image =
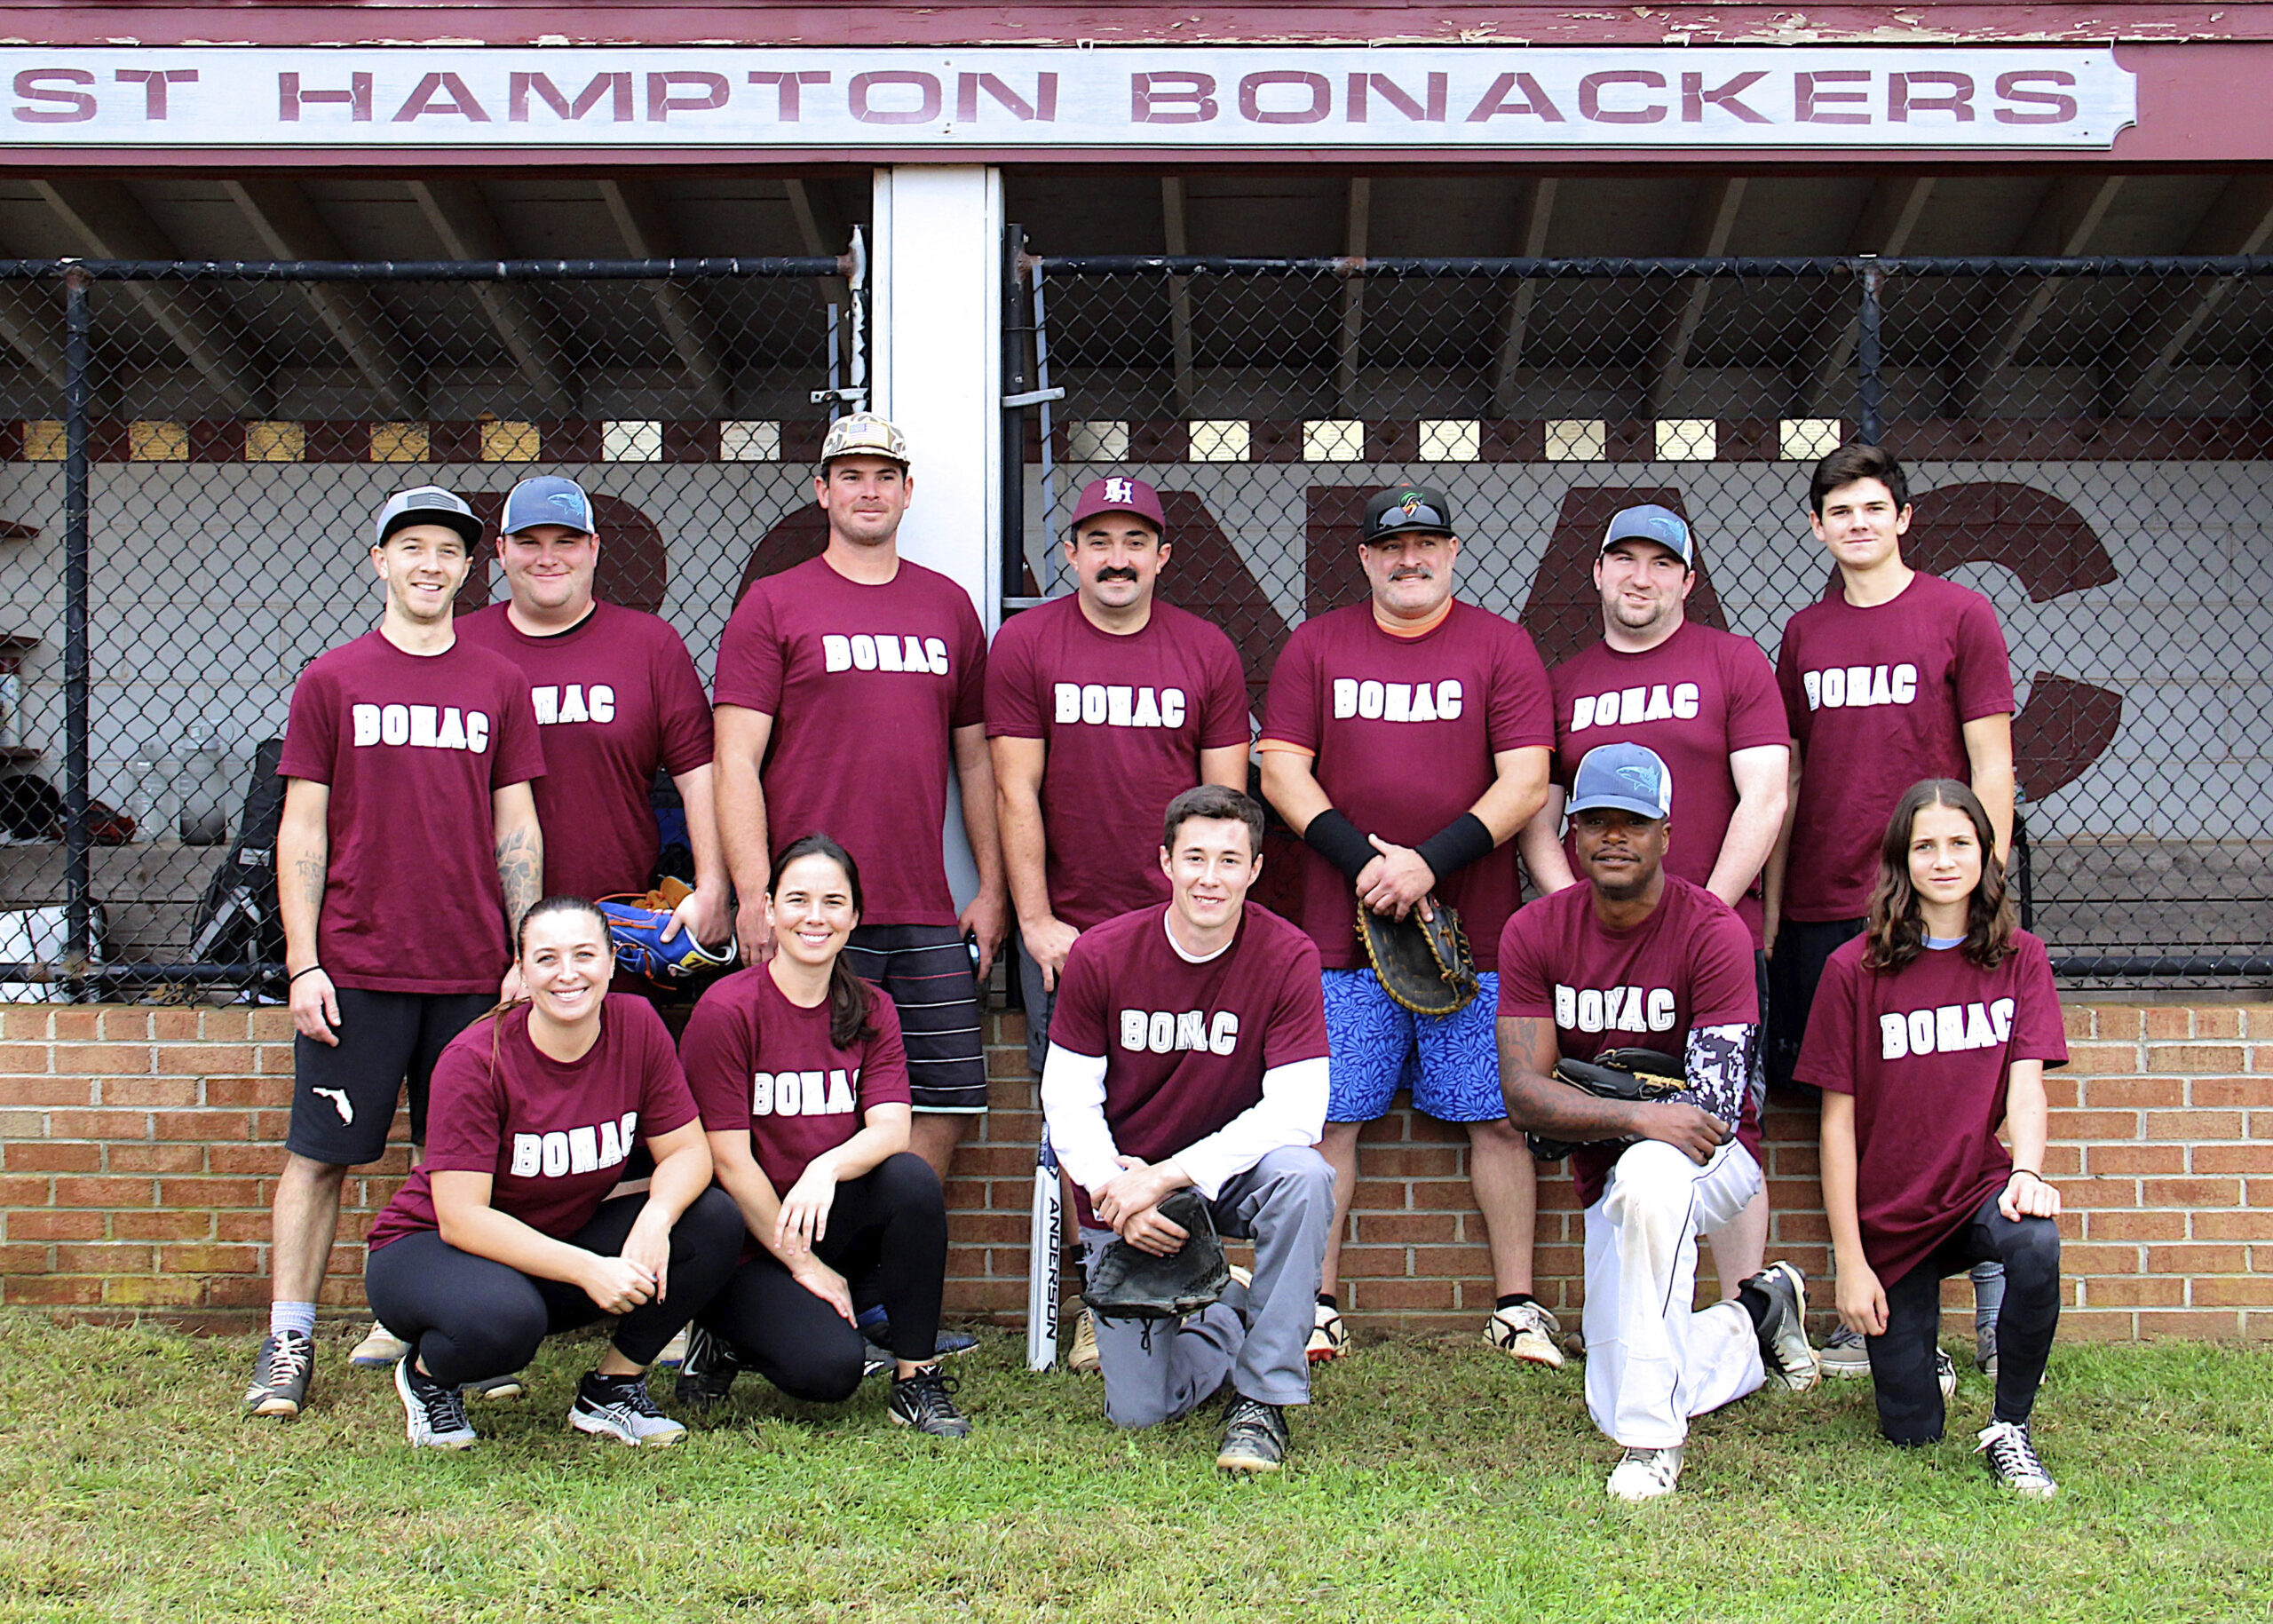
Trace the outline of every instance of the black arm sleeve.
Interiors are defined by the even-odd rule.
[[[1488,827],[1471,812],[1463,813],[1461,817],[1414,849],[1439,880],[1492,852],[1496,844]]]
[[[1330,807],[1312,819],[1303,833],[1304,842],[1353,881],[1378,854],[1366,838],[1340,811]]]

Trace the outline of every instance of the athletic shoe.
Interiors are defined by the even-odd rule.
[[[1282,1468],[1290,1438],[1282,1407],[1239,1395],[1233,1398],[1228,1407],[1224,1431],[1215,1465],[1221,1470],[1245,1473],[1275,1472]]]
[[[1312,1364],[1332,1361],[1343,1356],[1348,1351],[1349,1335],[1345,1324],[1337,1308],[1321,1302],[1317,1305],[1313,1329],[1306,1348],[1306,1359]]]
[[[352,1367],[364,1369],[391,1369],[411,1351],[409,1343],[392,1333],[384,1324],[375,1320],[368,1332],[349,1354],[349,1361]]]
[[[1977,1370],[1985,1374],[1993,1382],[1997,1376],[1999,1369],[1999,1359],[1995,1327],[1993,1323],[1978,1328],[1974,1363]]]
[[[242,1406],[246,1416],[282,1420],[296,1419],[304,1406],[312,1372],[313,1348],[312,1337],[296,1329],[266,1334],[259,1345],[253,1378],[243,1397]]]
[[[1952,1357],[1937,1346],[1935,1356],[1935,1369],[1941,1395],[1945,1404],[1954,1397],[1958,1383],[1957,1371]]]
[[[1558,1319],[1535,1301],[1496,1310],[1488,1319],[1483,1334],[1485,1341],[1519,1360],[1559,1369],[1565,1359],[1555,1339],[1562,1333]]]
[[[1239,1284],[1244,1289],[1251,1289],[1253,1283],[1252,1271],[1239,1265],[1228,1265],[1228,1272],[1232,1279]]]
[[[1093,1318],[1087,1307],[1075,1303],[1068,1305],[1072,1313],[1073,1338],[1067,1361],[1068,1370],[1081,1375],[1101,1375],[1101,1364]]]
[[[971,1427],[952,1401],[956,1383],[936,1362],[919,1367],[907,1377],[894,1377],[887,1414],[891,1422],[932,1437],[960,1438],[968,1436]]]
[[[677,1377],[675,1395],[679,1406],[698,1414],[711,1412],[725,1403],[740,1367],[732,1349],[724,1337],[698,1326],[689,1327],[686,1351]]]
[[[687,1428],[661,1413],[648,1393],[644,1375],[613,1377],[591,1371],[582,1378],[568,1419],[572,1429],[591,1436],[611,1438],[627,1446],[666,1446],[678,1443],[686,1436]]]
[[[519,1372],[466,1383],[463,1391],[467,1396],[487,1402],[511,1400],[523,1396],[525,1385]]]
[[[1685,1452],[1682,1446],[1662,1448],[1626,1448],[1608,1480],[1605,1491],[1612,1496],[1635,1504],[1675,1493]]]
[[[1992,1422],[1977,1434],[1976,1453],[1984,1454],[1986,1467],[2000,1486],[2027,1498],[2049,1499],[2056,1494],[2057,1487],[2035,1452],[2026,1423]]]
[[[1763,1363],[1772,1376],[1794,1391],[1805,1391],[1816,1385],[1821,1376],[1821,1367],[1804,1331],[1805,1285],[1803,1273],[1789,1262],[1778,1261],[1742,1284],[1759,1292],[1768,1300],[1769,1309],[1757,1331]]]
[[[465,1450],[474,1446],[479,1437],[469,1422],[460,1390],[416,1371],[414,1359],[407,1355],[394,1367],[394,1385],[405,1408],[408,1442],[414,1446]]]
[[[1825,1377],[1845,1379],[1869,1377],[1871,1370],[1865,1339],[1863,1335],[1841,1325],[1833,1331],[1819,1354],[1819,1365]]]
[[[653,1361],[654,1366],[675,1370],[682,1367],[685,1361],[690,1334],[690,1327],[683,1327],[679,1332],[668,1343]]]

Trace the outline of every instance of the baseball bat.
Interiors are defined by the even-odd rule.
[[[1059,1168],[1045,1132],[1037,1150],[1031,1210],[1026,1365],[1031,1372],[1052,1370],[1057,1365],[1059,1310],[1057,1294],[1063,1220]]]

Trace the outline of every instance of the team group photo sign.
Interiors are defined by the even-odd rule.
[[[696,49],[526,48],[11,48],[0,51],[0,75],[9,91],[0,144],[46,147],[905,147],[932,144],[990,148],[1619,147],[2108,148],[2136,115],[2135,79],[2107,49],[1816,47],[1784,49],[1471,47],[1359,48]]]

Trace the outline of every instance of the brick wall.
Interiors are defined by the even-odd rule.
[[[0,1006],[0,1303],[88,1311],[155,1311],[191,1320],[226,1322],[265,1303],[267,1214],[288,1115],[291,1046],[284,1010]],[[2164,1335],[2273,1339],[2273,1005],[2183,1007],[2075,1004],[2065,1011],[2073,1063],[2047,1080],[2054,1110],[2047,1172],[2063,1191],[2067,1333],[2108,1339]],[[1472,1330],[1492,1299],[1480,1223],[1469,1200],[1463,1135],[1400,1110],[1367,1131],[1350,1240],[1343,1252],[1344,1301],[1361,1329]],[[994,1017],[989,1050],[995,1108],[961,1154],[951,1190],[950,1314],[1017,1321],[1024,1312],[1027,1210],[1038,1115],[1017,1015]],[[1789,1256],[1815,1276],[1828,1269],[1810,1108],[1777,1102],[1767,1119],[1774,1256]],[[360,1310],[361,1232],[406,1167],[406,1120],[384,1162],[351,1176],[324,1302],[345,1312]],[[1565,1176],[1542,1178],[1538,1258],[1541,1296],[1559,1311],[1578,1306],[1580,1226]]]

